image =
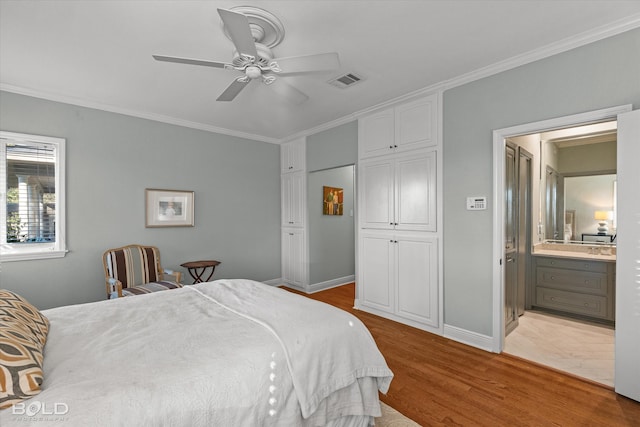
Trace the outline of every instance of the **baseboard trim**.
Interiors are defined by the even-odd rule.
[[[277,279],[273,279],[264,281],[261,282],[266,284],[268,284],[267,285],[279,287],[285,285],[285,282],[281,279],[283,278],[275,278]]]
[[[493,352],[493,338],[485,335],[470,331],[457,327],[445,324],[444,327],[444,337],[465,344],[490,352]]]
[[[323,282],[313,284],[308,286],[307,293],[313,293],[332,288],[338,287],[355,281],[355,275],[343,276],[345,277],[338,278]]]
[[[313,284],[309,285],[302,285],[292,284],[282,280],[283,281],[278,282],[278,286],[284,286],[307,294],[311,294],[328,289],[338,287],[355,281],[355,275],[347,276]]]

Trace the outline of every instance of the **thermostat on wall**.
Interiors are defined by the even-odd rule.
[[[467,197],[467,201],[466,206],[467,206],[467,210],[486,210],[487,208],[487,202],[486,197],[482,196],[483,197]]]

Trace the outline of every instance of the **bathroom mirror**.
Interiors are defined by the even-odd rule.
[[[540,192],[540,215],[543,226],[539,232],[548,240],[615,243],[616,229],[616,184],[617,150],[615,122],[601,123],[608,128],[595,131],[591,128],[575,128],[540,134],[541,175]]]
[[[562,176],[548,166],[545,196],[546,200],[545,238],[556,240],[612,242],[616,234],[616,174],[587,175],[579,176]],[[603,219],[596,219],[596,212],[609,214]],[[604,227],[599,222],[605,222]]]

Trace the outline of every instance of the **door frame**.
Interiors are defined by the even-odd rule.
[[[627,104],[598,110],[518,125],[493,131],[493,242],[492,258],[493,262],[492,275],[493,290],[492,333],[492,352],[501,353],[504,347],[505,333],[504,310],[504,294],[503,267],[502,262],[504,258],[504,215],[505,155],[506,139],[518,136],[589,124],[606,120],[617,119],[618,115],[632,110],[632,104]]]

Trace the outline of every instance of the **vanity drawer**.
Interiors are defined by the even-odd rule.
[[[603,262],[582,260],[576,260],[547,257],[537,257],[537,266],[552,267],[558,268],[580,270],[585,271],[605,273],[607,272],[607,263]]]
[[[536,272],[536,286],[559,289],[566,291],[581,292],[592,294],[607,296],[608,282],[606,273],[600,273],[552,268],[542,267],[538,266]]]
[[[589,295],[555,289],[551,289],[540,287],[536,287],[536,306],[590,316],[607,319],[607,298],[603,296]]]

